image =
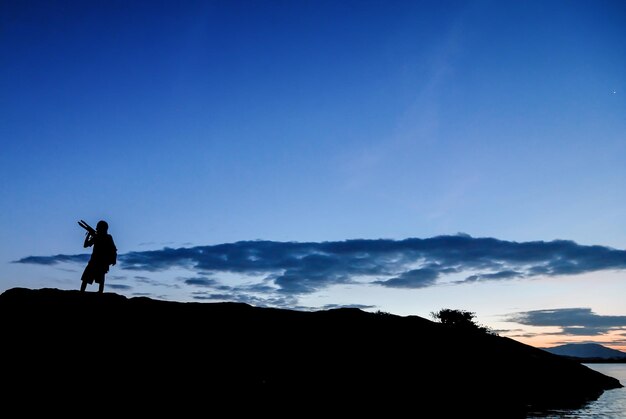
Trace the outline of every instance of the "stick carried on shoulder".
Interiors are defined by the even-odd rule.
[[[81,227],[85,229],[89,234],[94,235],[96,234],[96,230],[94,229],[88,224],[83,220],[80,220],[78,223]]]

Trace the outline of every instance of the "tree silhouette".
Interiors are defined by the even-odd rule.
[[[498,335],[493,330],[485,326],[476,323],[474,319],[475,317],[475,313],[470,311],[453,309],[449,309],[442,309],[437,312],[431,312],[431,317],[435,320],[447,326],[467,330],[473,330],[495,335]]]

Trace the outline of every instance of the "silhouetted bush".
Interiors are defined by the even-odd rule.
[[[473,330],[495,335],[498,335],[493,330],[485,326],[476,323],[474,319],[476,313],[464,310],[448,309],[442,309],[437,312],[431,312],[430,314],[433,319],[447,326],[454,327],[460,329]]]

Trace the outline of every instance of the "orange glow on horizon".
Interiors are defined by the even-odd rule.
[[[525,336],[513,333],[509,334],[502,334],[501,336],[510,338],[519,342],[532,346],[540,348],[547,348],[572,343],[596,343],[612,349],[621,351],[626,353],[626,343],[624,338],[623,331],[613,331],[606,334],[598,336],[578,336],[558,334],[554,332],[550,333],[531,335],[529,333]]]

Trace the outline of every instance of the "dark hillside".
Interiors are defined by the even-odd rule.
[[[255,307],[239,303],[177,303],[141,298],[128,298],[112,293],[99,294],[51,289],[34,290],[15,288],[0,295],[0,314],[3,320],[2,341],[3,378],[6,400],[32,400],[21,404],[22,410],[37,409],[47,402],[50,409],[76,408],[80,411],[84,402],[96,409],[127,413],[212,412],[225,408],[229,416],[251,413],[296,417],[313,414],[343,413],[352,415],[379,412],[383,415],[421,417],[427,412],[438,412],[438,417],[467,416],[511,418],[525,416],[526,409],[573,407],[598,397],[605,389],[620,387],[619,382],[571,360],[502,337],[472,332],[464,332],[415,316],[404,317],[349,309],[309,312]]]

